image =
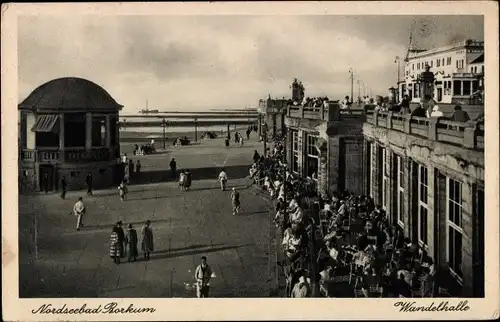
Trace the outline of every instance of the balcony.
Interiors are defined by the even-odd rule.
[[[469,149],[484,150],[484,124],[470,121],[466,123],[456,122],[449,120],[439,118],[412,117],[408,114],[405,115],[397,113],[387,112],[379,112],[366,115],[366,122],[375,126],[384,128],[408,134],[422,137],[431,140],[463,147]]]
[[[20,153],[20,158],[22,162],[41,162],[39,163],[49,162],[84,163],[89,162],[108,161],[114,158],[113,154],[111,149],[103,147],[98,148],[93,148],[89,151],[85,150],[85,148],[67,148],[63,150],[59,150],[58,148],[42,148],[33,150],[29,149],[22,149]]]
[[[291,105],[288,106],[287,116],[295,118],[321,120],[329,122],[335,121],[350,120],[359,120],[360,118],[364,118],[365,113],[365,109],[359,108],[351,109],[351,114],[340,114],[340,105],[331,103],[326,109],[324,106],[316,107],[305,107],[301,105],[297,106]]]

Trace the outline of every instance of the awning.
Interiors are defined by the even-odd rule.
[[[36,132],[52,132],[57,133],[58,129],[58,115],[55,115],[46,114],[42,115],[38,115],[37,118],[35,125],[32,127],[31,131]]]

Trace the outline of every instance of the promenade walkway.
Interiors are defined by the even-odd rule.
[[[195,297],[195,291],[192,287],[194,270],[203,255],[207,256],[215,276],[212,281],[211,297],[268,297],[273,283],[275,256],[269,242],[271,233],[268,201],[261,197],[244,177],[247,173],[253,150],[262,146],[256,142],[247,142],[244,147],[224,148],[221,140],[214,140],[190,147],[170,147],[166,152],[150,156],[130,157],[141,160],[143,174],[154,173],[161,176],[168,168],[168,163],[172,157],[176,157],[179,168],[189,167],[193,173],[192,191],[181,192],[174,181],[130,185],[128,200],[121,204],[117,189],[95,191],[94,197],[86,197],[84,191],[68,193],[66,200],[61,200],[58,194],[27,196],[20,196],[19,214],[20,222],[20,297]],[[124,221],[124,226],[131,222],[139,233],[145,219],[151,219],[154,232],[155,251],[151,256],[151,260],[117,265],[109,258],[109,237],[112,225],[119,220]],[[228,167],[229,187],[240,189],[242,206],[240,216],[232,216],[230,191],[221,192],[215,178],[220,165]],[[82,195],[88,211],[84,228],[78,233],[75,229],[75,217],[70,214],[74,201]],[[38,259],[35,259],[34,217],[37,213],[37,231]]]

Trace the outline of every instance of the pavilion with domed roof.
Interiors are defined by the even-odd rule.
[[[67,190],[82,189],[86,184],[87,174],[92,174],[94,188],[101,188],[110,186],[116,182],[119,175],[117,160],[120,156],[119,135],[119,111],[124,107],[117,103],[105,89],[89,80],[73,77],[67,77],[52,80],[38,87],[18,105],[19,115],[19,182],[21,190],[42,190],[45,180],[50,191],[59,189],[63,175],[67,183]]]

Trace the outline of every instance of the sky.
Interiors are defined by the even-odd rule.
[[[409,42],[409,35],[412,30],[415,45],[421,48],[434,48],[467,38],[484,40],[484,21],[482,16],[340,16],[334,15],[284,16],[108,16],[89,15],[59,16],[39,15],[18,17],[18,49],[19,103],[41,84],[59,77],[81,77],[93,81],[107,90],[116,101],[124,106],[123,112],[137,112],[148,105],[149,109],[189,111],[199,111],[217,108],[243,108],[257,105],[259,99],[268,97],[291,97],[290,85],[295,77],[304,83],[307,97],[328,96],[334,100],[350,94],[349,68],[354,70],[354,95],[358,93],[358,81],[374,94],[387,95],[388,89],[397,82],[396,56],[404,58]]]

